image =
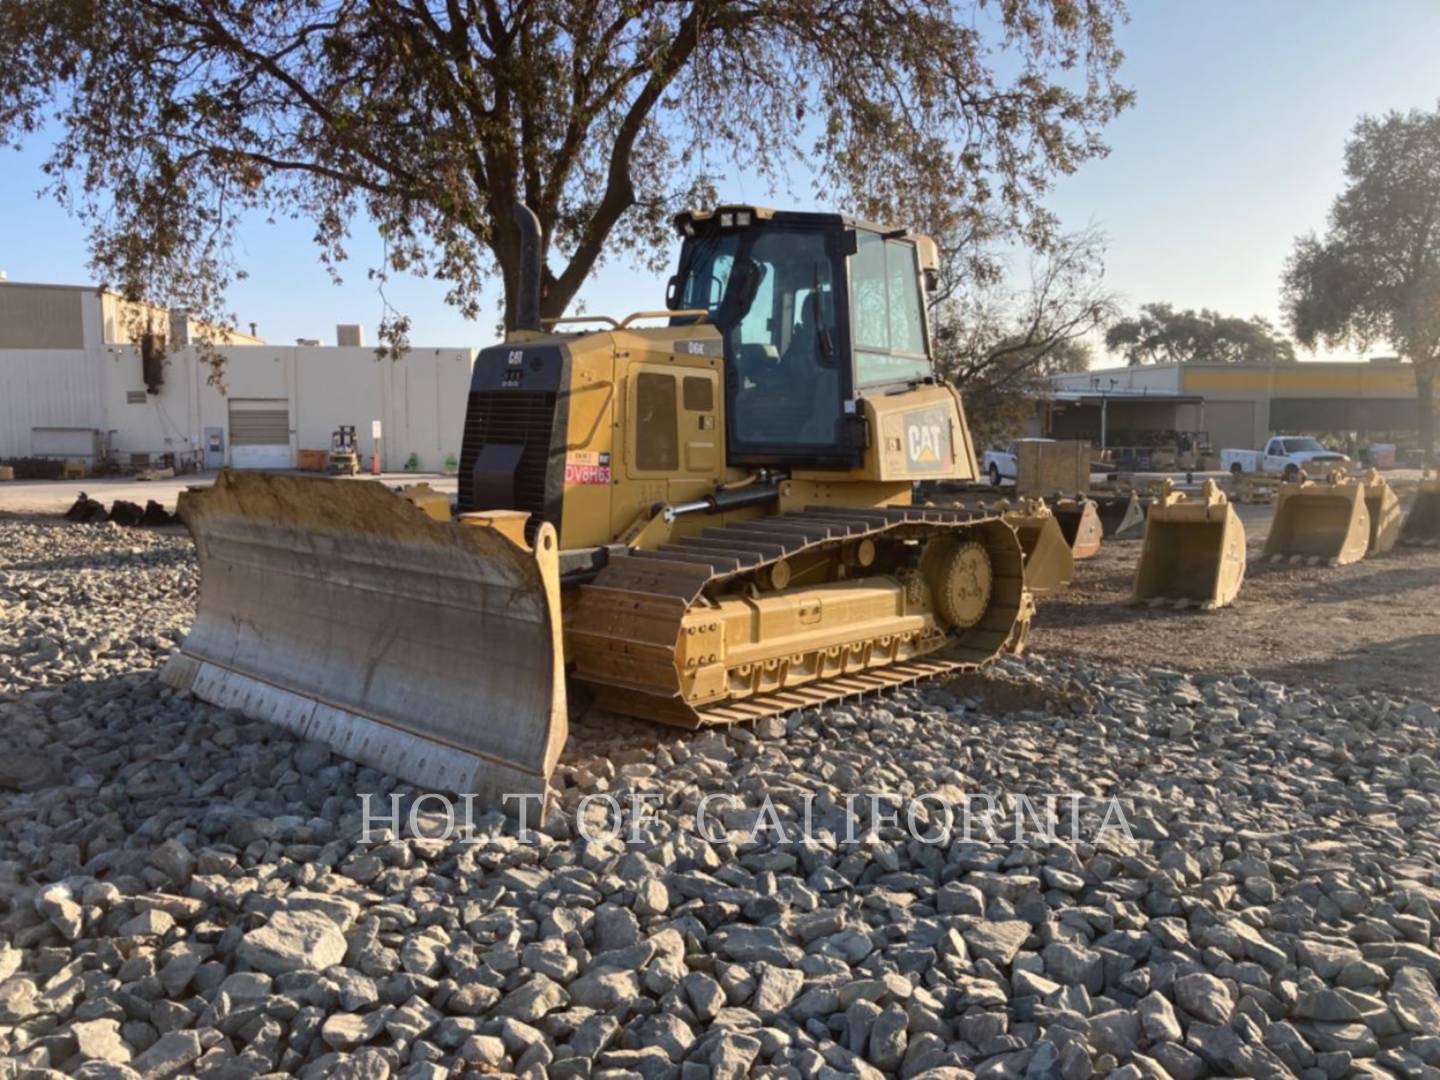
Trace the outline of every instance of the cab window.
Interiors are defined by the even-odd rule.
[[[682,273],[678,297],[679,308],[705,308],[726,339],[728,418],[734,443],[743,448],[832,448],[837,441],[836,425],[842,413],[841,369],[836,357],[835,262],[825,233],[805,230],[767,229],[721,236],[697,243]]]
[[[858,387],[916,380],[930,374],[931,368],[926,349],[924,316],[919,281],[916,248],[910,244],[862,231],[857,234],[857,251],[849,261],[856,381]]]

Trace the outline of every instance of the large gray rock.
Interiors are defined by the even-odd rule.
[[[764,1020],[786,1011],[804,986],[804,973],[796,969],[767,964],[762,965],[751,1004],[751,1009]]]
[[[1142,1031],[1149,1042],[1179,1042],[1184,1035],[1174,1009],[1169,1000],[1158,992],[1153,992],[1141,998],[1137,1005]]]
[[[891,1004],[876,1017],[870,1027],[868,1059],[876,1068],[892,1072],[903,1060],[908,1044],[907,1031],[909,1018],[907,1012],[897,1004]]]
[[[132,1058],[131,1048],[122,1040],[119,1020],[106,1018],[87,1021],[78,1021],[71,1025],[70,1031],[76,1043],[77,1054],[86,1061],[98,1061],[122,1064],[128,1063]]]
[[[495,1011],[497,1015],[511,1017],[524,1022],[532,1022],[565,1005],[570,1000],[566,989],[545,976],[537,974],[508,994],[501,1000]]]
[[[1197,1019],[1213,1025],[1226,1025],[1234,1008],[1229,992],[1223,981],[1216,977],[1202,972],[1195,972],[1175,979],[1174,990],[1176,1001],[1182,1010]]]
[[[1435,983],[1427,972],[1417,967],[1402,967],[1392,979],[1389,991],[1386,996],[1392,1010],[1403,1026],[1413,1032],[1423,1035],[1440,1035],[1440,997],[1436,991]]]
[[[570,999],[577,1005],[602,1011],[606,1011],[629,1005],[640,995],[640,978],[636,971],[601,970],[588,973],[572,981],[567,988]]]
[[[1114,1009],[1091,1018],[1089,1026],[1090,1041],[1098,1052],[1110,1054],[1122,1061],[1138,1047],[1140,1034],[1140,1019],[1137,1013],[1128,1009]]]
[[[317,911],[275,911],[265,926],[252,930],[243,937],[237,950],[238,957],[255,969],[271,975],[280,975],[303,970],[320,971],[341,963],[345,958],[347,945],[344,935],[330,918]]]
[[[145,1051],[132,1059],[129,1065],[146,1080],[161,1080],[184,1073],[191,1064],[199,1058],[202,1052],[202,1044],[199,1032],[192,1030],[173,1032],[163,1035]]]
[[[1030,935],[1032,929],[1028,923],[1018,920],[990,921],[986,920],[964,927],[962,933],[969,950],[974,956],[1007,966],[1014,958]]]
[[[1104,957],[1098,952],[1068,942],[1056,941],[1046,945],[1041,954],[1045,964],[1045,975],[1064,986],[1084,986],[1090,993],[1098,993],[1104,989],[1105,981]]]

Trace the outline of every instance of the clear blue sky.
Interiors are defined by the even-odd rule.
[[[1149,300],[1277,319],[1278,274],[1295,235],[1323,225],[1327,207],[1340,186],[1342,145],[1357,115],[1394,108],[1435,107],[1440,95],[1440,4],[1433,0],[1380,0],[1365,5],[1333,0],[1229,0],[1200,4],[1135,0],[1131,22],[1118,35],[1127,58],[1122,77],[1137,90],[1137,104],[1106,130],[1111,154],[1058,181],[1050,203],[1068,228],[1096,223],[1110,235],[1107,279],[1130,309]],[[382,307],[363,269],[379,254],[374,236],[356,235],[345,283],[335,287],[318,264],[304,223],[257,223],[242,235],[242,258],[252,276],[233,290],[231,308],[271,342],[288,343],[298,336],[333,340],[334,323],[361,322],[372,340]],[[0,155],[0,265],[12,281],[88,282],[84,236],[80,225],[52,203],[35,199],[45,147],[35,143],[20,154]],[[412,342],[421,346],[481,346],[493,337],[493,299],[477,324],[444,305],[442,285],[407,278],[389,284],[390,302],[413,318]],[[663,281],[620,262],[602,268],[581,293],[587,311],[618,313],[662,304]],[[728,199],[802,205],[807,192],[774,194],[736,177],[721,192]]]

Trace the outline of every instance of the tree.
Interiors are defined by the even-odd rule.
[[[1107,350],[1120,351],[1130,365],[1153,363],[1265,364],[1294,362],[1296,358],[1293,343],[1277,332],[1271,323],[1258,316],[1245,319],[1221,315],[1209,309],[1177,311],[1168,303],[1152,303],[1141,306],[1138,316],[1116,322],[1107,330],[1105,340]]]
[[[94,225],[93,261],[100,275],[125,291],[212,312],[235,273],[234,233],[242,214],[255,210],[312,221],[323,260],[339,264],[351,226],[368,217],[386,243],[385,261],[371,273],[420,272],[449,283],[448,299],[473,317],[487,276],[499,273],[507,326],[515,325],[521,242],[510,209],[519,198],[539,217],[545,255],[541,315],[560,316],[600,260],[624,251],[651,263],[669,245],[668,217],[690,199],[709,200],[715,167],[727,162],[775,189],[796,159],[815,162],[815,197],[881,220],[954,223],[996,212],[1004,226],[1034,240],[1053,228],[1039,200],[1054,177],[1105,151],[1098,132],[1131,98],[1115,77],[1121,57],[1111,35],[1122,0],[1007,0],[1005,4],[936,0],[688,0],[639,4],[624,0],[26,0],[0,5],[0,145],[40,131],[53,107],[60,133],[48,166],[54,192]],[[398,341],[406,328],[397,318],[384,329]]]
[[[980,444],[1011,435],[1033,414],[1035,401],[1048,395],[1048,376],[1062,372],[1087,370],[1092,355],[1087,339],[1119,313],[1114,299],[1103,283],[1104,234],[1094,228],[1058,236],[1029,260],[1027,280],[1022,286],[1006,282],[999,259],[990,259],[991,272],[969,278],[969,285],[937,290],[931,309],[932,336],[939,372],[965,392],[968,419]],[[963,250],[966,263],[985,262],[989,253]]]
[[[1428,461],[1435,457],[1434,402],[1437,370],[1440,366],[1440,110],[1433,112],[1415,111],[1360,118],[1345,149],[1346,188],[1333,202],[1324,238],[1312,234],[1299,238],[1283,274],[1283,303],[1298,340],[1307,347],[1353,343],[1364,349],[1382,340],[1415,366],[1420,442]]]

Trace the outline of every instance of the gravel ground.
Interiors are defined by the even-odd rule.
[[[679,733],[596,717],[581,719],[559,775],[558,811],[526,838],[500,816],[477,816],[471,837],[446,839],[362,828],[361,795],[395,796],[404,821],[414,792],[268,726],[169,693],[152,671],[189,620],[195,572],[183,533],[145,533],[0,520],[0,739],[0,1033],[1,1075],[441,1077],[467,1071],[574,1078],[963,1077],[1440,1077],[1439,715],[1422,701],[1237,675],[1035,658],[999,664],[997,673],[718,733]],[[650,816],[630,816],[635,838],[583,834],[583,798],[653,796]],[[995,810],[971,832],[937,843],[941,802]],[[1053,840],[1022,812],[1064,792]],[[432,799],[414,817],[424,834],[444,824]],[[882,813],[921,806],[914,834]],[[705,795],[722,796],[703,837],[696,825]],[[885,795],[847,814],[848,795]],[[798,839],[809,795],[810,839]]]

